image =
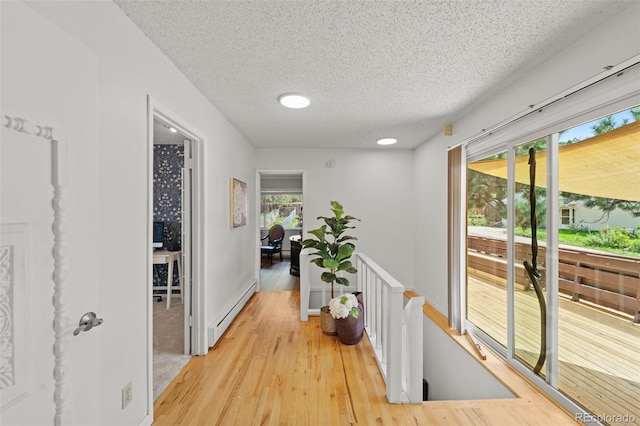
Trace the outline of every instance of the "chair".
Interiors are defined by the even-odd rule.
[[[280,254],[280,261],[282,261],[282,242],[284,238],[285,234],[284,228],[280,225],[273,225],[270,229],[268,234],[261,238],[262,241],[268,239],[266,244],[261,246],[261,254],[267,254],[271,265],[273,262],[273,256],[276,252]]]

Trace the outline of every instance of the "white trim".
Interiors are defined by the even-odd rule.
[[[601,117],[613,110],[624,110],[640,104],[640,54],[610,70],[562,92],[534,106],[529,110],[493,126],[482,133],[463,142],[467,147],[467,161],[473,161],[486,157],[491,152],[508,143],[517,144],[539,138]]]
[[[69,322],[66,309],[68,275],[67,258],[67,212],[68,162],[68,145],[66,135],[59,130],[51,127],[37,125],[25,119],[3,115],[3,124],[6,128],[25,134],[39,137],[51,142],[52,152],[51,160],[52,170],[52,177],[51,182],[54,191],[53,202],[54,217],[52,226],[54,237],[53,250],[54,268],[53,272],[54,290],[53,300],[54,312],[53,325],[55,333],[54,353],[55,359],[54,375],[55,387],[53,398],[55,403],[55,414],[53,422],[56,426],[72,421],[65,415],[66,401],[68,393],[65,381],[68,371],[68,351],[67,327]]]
[[[147,101],[147,200],[148,207],[147,240],[151,242],[153,218],[153,122],[154,118],[174,127],[192,141],[192,174],[193,178],[192,187],[192,221],[191,225],[192,249],[192,292],[190,301],[185,300],[185,307],[190,305],[193,319],[192,323],[191,350],[192,355],[204,355],[208,352],[205,319],[204,301],[205,297],[205,272],[204,268],[205,250],[204,240],[205,236],[204,213],[204,171],[203,164],[205,137],[193,126],[172,112],[148,94]],[[152,260],[153,254],[149,243],[147,253],[147,282],[148,286],[147,309],[147,406],[148,416],[153,417],[153,324],[152,271],[153,265]]]
[[[153,289],[153,256],[152,249],[148,242],[152,239],[153,233],[153,181],[152,177],[153,169],[153,116],[154,112],[153,103],[149,95],[147,98],[147,213],[148,217],[147,222],[147,244],[144,246],[147,247],[146,259],[147,263],[147,275],[146,280],[148,293],[146,306],[147,318],[146,330],[147,350],[147,386],[146,393],[147,411],[144,420],[149,419],[153,420],[153,405],[154,401],[153,396],[153,308],[151,304]]]
[[[256,189],[255,196],[255,215],[256,219],[255,223],[256,229],[255,233],[256,237],[255,242],[256,257],[255,268],[255,274],[257,285],[257,291],[260,291],[261,287],[261,260],[262,260],[260,235],[263,228],[260,225],[260,219],[261,199],[262,175],[276,174],[279,175],[302,175],[302,189],[298,192],[302,192],[303,206],[305,198],[306,176],[305,171],[301,169],[256,169],[255,180],[255,185]],[[304,236],[304,220],[303,222],[302,232]]]
[[[507,226],[507,289],[507,346],[506,351],[509,359],[515,358],[515,263],[515,230],[513,226]],[[507,151],[507,168],[507,224],[515,224],[515,210],[516,206],[515,199],[515,151],[514,147],[510,147]]]
[[[558,351],[553,349],[558,347],[558,333],[553,331],[558,330],[559,300],[559,268],[558,264],[559,228],[559,187],[554,182],[559,175],[559,160],[558,155],[559,135],[555,133],[547,137],[547,161],[546,168],[547,172],[546,193],[547,202],[546,215],[546,227],[555,232],[547,232],[545,268],[546,296],[546,310],[547,314],[546,327],[546,371],[547,383],[553,387],[557,387],[559,367],[558,362]]]

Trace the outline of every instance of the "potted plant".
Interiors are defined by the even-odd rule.
[[[336,321],[336,332],[341,343],[351,345],[359,343],[363,337],[364,329],[364,322],[363,313],[364,309],[361,291],[342,295],[332,298],[329,304],[330,314]]]
[[[306,239],[302,243],[303,248],[311,248],[317,250],[310,255],[317,256],[310,261],[325,270],[320,277],[322,281],[331,285],[331,298],[334,299],[334,283],[349,286],[349,280],[345,277],[336,275],[341,271],[345,273],[357,273],[356,269],[349,260],[355,249],[355,245],[349,241],[358,239],[349,235],[342,235],[348,230],[356,227],[348,225],[353,221],[360,220],[352,216],[344,214],[343,206],[338,201],[331,201],[331,210],[334,216],[328,217],[320,216],[316,219],[322,219],[325,223],[320,228],[309,231],[315,238]],[[321,311],[321,328],[324,334],[336,335],[335,319],[330,314],[329,306],[322,306]]]
[[[167,249],[170,251],[181,251],[180,237],[181,229],[181,224],[178,222],[173,222],[168,225],[169,235],[168,245]]]

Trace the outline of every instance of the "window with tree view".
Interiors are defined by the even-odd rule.
[[[285,229],[302,228],[302,219],[303,201],[301,193],[273,194],[268,194],[262,193],[261,198],[260,226],[264,228],[269,228],[277,224],[282,225]]]
[[[497,147],[495,153],[467,162],[467,247],[466,320],[469,328],[483,335],[514,364],[540,378],[547,384],[549,393],[567,399],[604,424],[640,424],[640,231],[640,106],[635,107],[523,143],[507,143]]]

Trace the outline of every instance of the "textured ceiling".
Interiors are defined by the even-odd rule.
[[[389,136],[398,138],[397,148],[413,148],[441,130],[444,124],[452,122],[486,95],[507,85],[539,63],[543,62],[567,47],[587,32],[634,2],[619,1],[548,0],[430,1],[127,1],[114,1],[255,147],[331,147],[372,148],[377,138]],[[284,92],[299,92],[311,98],[311,105],[303,110],[289,110],[277,104],[277,97]]]

